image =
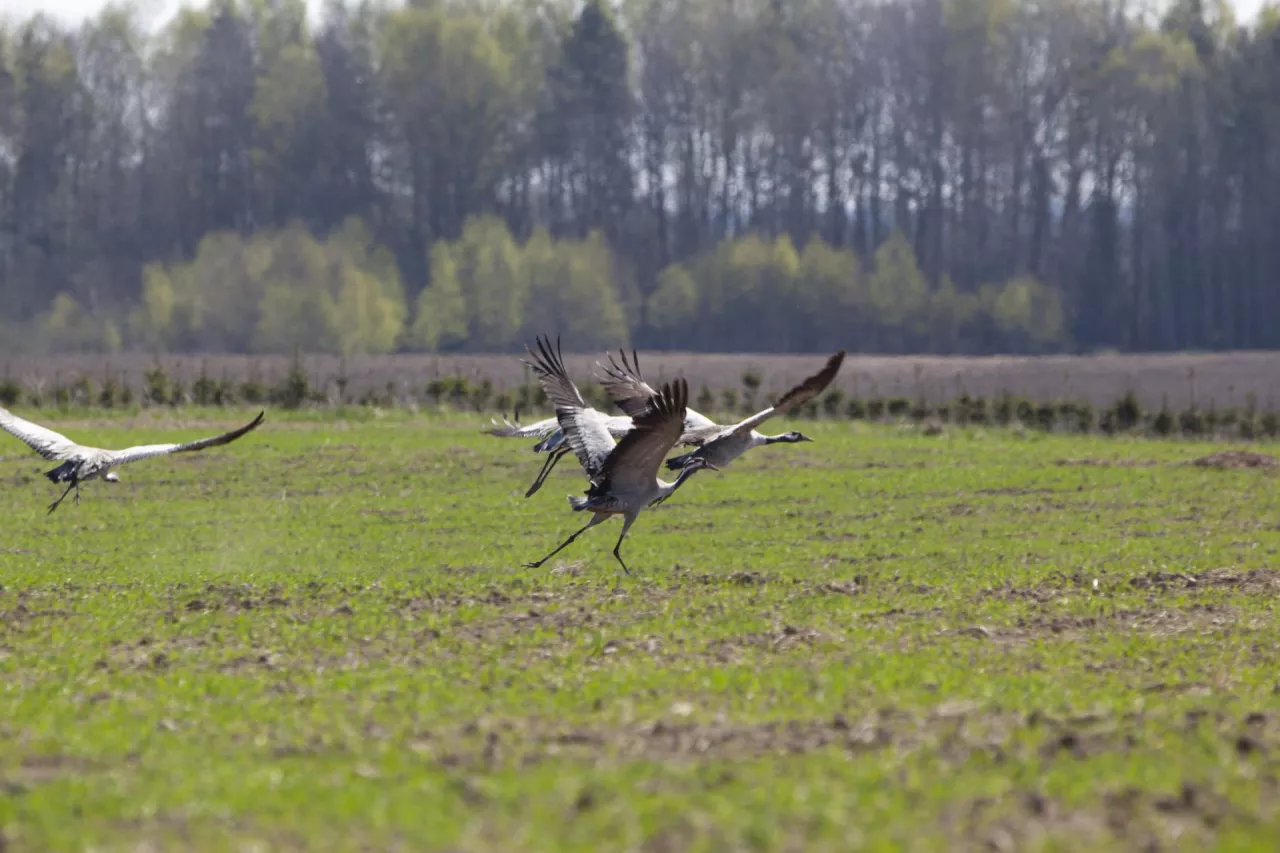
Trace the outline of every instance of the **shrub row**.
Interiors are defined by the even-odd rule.
[[[491,379],[439,378],[416,387],[390,382],[380,389],[363,391],[356,400],[349,397],[346,377],[317,384],[297,357],[284,376],[265,380],[252,373],[244,381],[213,377],[204,372],[188,385],[170,376],[159,363],[146,372],[136,390],[108,369],[100,379],[84,375],[23,384],[7,376],[0,378],[0,405],[42,408],[89,407],[114,408],[197,405],[201,406],[266,405],[287,409],[344,405],[441,407],[521,415],[549,411],[544,391],[532,381],[513,389],[497,390]],[[812,418],[1021,427],[1049,432],[1202,436],[1231,436],[1247,439],[1280,437],[1280,414],[1259,411],[1251,396],[1241,408],[1170,410],[1167,402],[1157,411],[1145,411],[1131,392],[1101,410],[1087,401],[1038,401],[1006,394],[991,398],[964,395],[937,405],[920,399],[851,396],[835,387],[802,407],[798,417]],[[749,414],[768,404],[759,374],[746,372],[740,388],[698,388],[692,407],[718,415]],[[590,404],[607,411],[613,407],[599,383],[583,383],[580,389]]]

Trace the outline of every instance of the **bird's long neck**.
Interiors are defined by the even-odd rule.
[[[683,483],[701,468],[684,467],[673,482],[668,484],[659,480],[660,486],[660,494],[656,502],[660,503],[670,497]]]
[[[766,445],[777,443],[797,443],[801,440],[796,435],[789,433],[770,436],[762,436],[762,443]]]

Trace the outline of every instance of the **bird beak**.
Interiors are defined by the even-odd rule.
[[[815,440],[811,438],[803,435],[801,435],[801,440],[807,442],[812,442]]]

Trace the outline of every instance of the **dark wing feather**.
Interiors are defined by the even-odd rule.
[[[664,385],[643,413],[633,418],[633,428],[621,440],[605,460],[599,473],[598,482],[602,489],[615,488],[623,490],[629,487],[646,487],[656,479],[658,470],[664,458],[682,435],[688,392],[686,379],[679,378]]]
[[[717,437],[748,432],[771,418],[785,413],[807,402],[825,389],[837,374],[846,355],[845,350],[840,350],[829,358],[822,370],[804,380],[781,397],[776,404],[728,428]]]
[[[265,412],[261,412],[252,422],[238,429],[216,436],[181,444],[149,445],[128,448],[118,451],[109,451],[112,467],[126,464],[157,456],[202,450],[208,448],[227,444],[236,440],[260,425],[264,421]]]
[[[633,349],[630,362],[624,349],[618,350],[622,361],[621,367],[609,352],[610,367],[601,366],[607,375],[600,382],[613,400],[624,413],[634,418],[644,412],[649,407],[651,399],[657,394],[643,378],[638,363],[638,356]]]
[[[568,407],[587,408],[587,404],[570,378],[564,366],[558,337],[555,349],[551,348],[549,339],[538,335],[536,342],[538,349],[537,353],[525,346],[533,360],[524,362],[533,370],[552,405],[556,408]]]

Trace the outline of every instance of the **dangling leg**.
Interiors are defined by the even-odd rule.
[[[629,570],[625,563],[620,556],[620,547],[630,527],[638,516],[634,514],[627,514],[624,518],[624,524],[619,538],[612,553],[618,561],[626,574],[630,574]]]
[[[524,496],[527,498],[539,490],[551,470],[562,456],[569,452],[570,448],[566,445],[562,445],[551,452],[540,473]]]
[[[77,492],[77,503],[78,501],[78,483],[73,481],[59,498],[51,504],[49,505],[47,514],[50,514],[57,509],[62,502],[74,488]]]
[[[577,539],[583,532],[600,523],[608,518],[608,514],[596,514],[584,527],[574,533],[558,547],[545,557],[535,562],[523,564],[527,568],[538,568],[548,560]]]
[[[75,485],[75,493],[73,499],[74,505],[78,506],[80,498],[80,488],[78,482]]]

